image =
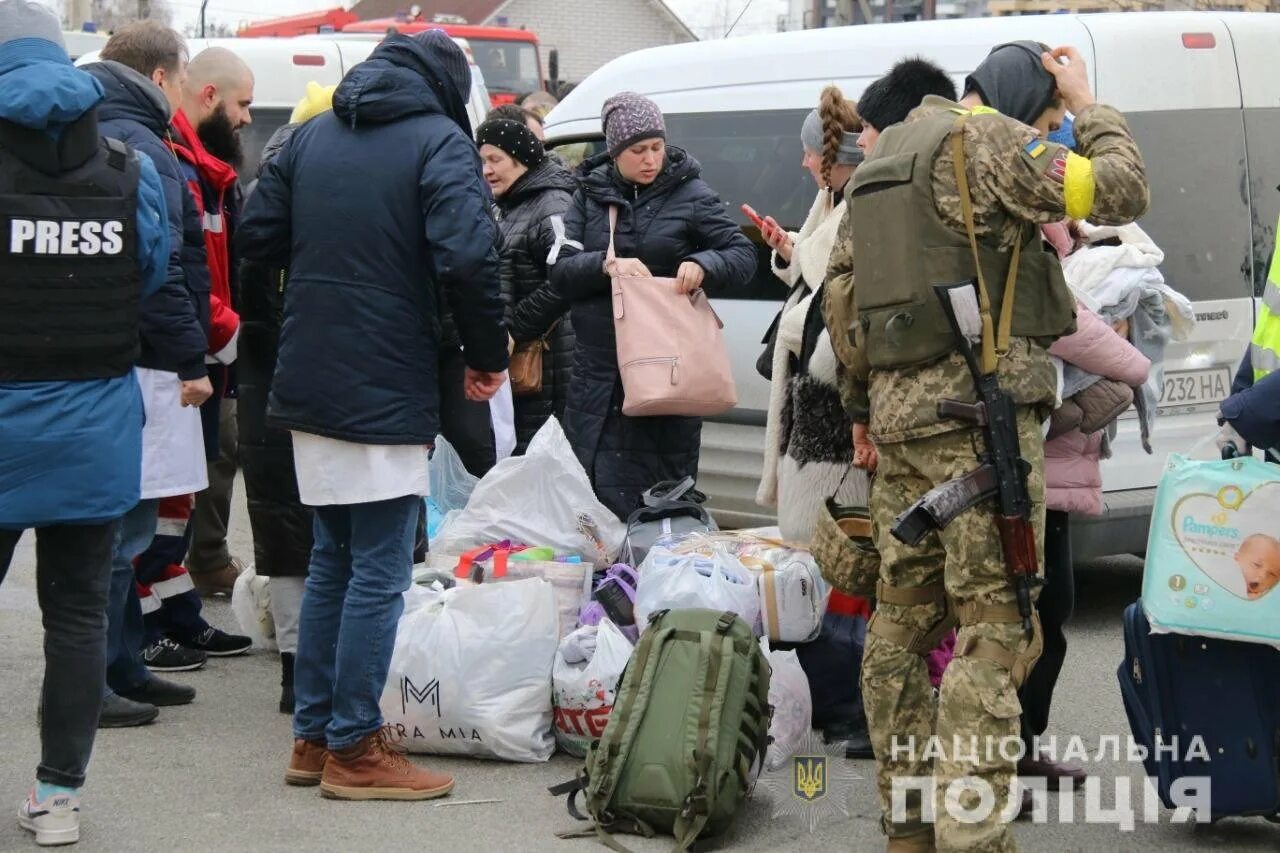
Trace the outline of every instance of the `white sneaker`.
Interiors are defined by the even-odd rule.
[[[57,793],[42,802],[36,802],[36,793],[33,788],[26,800],[20,804],[19,821],[22,828],[35,834],[36,843],[40,846],[57,846],[78,843],[80,836],[79,818],[80,800],[78,794]]]

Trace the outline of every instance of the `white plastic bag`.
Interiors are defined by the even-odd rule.
[[[442,434],[436,437],[435,447],[429,462],[429,486],[431,498],[440,512],[446,514],[455,510],[462,510],[466,505],[479,480],[467,471],[456,450]]]
[[[811,553],[807,550],[790,545],[776,538],[766,538],[753,531],[737,531],[688,535],[671,543],[669,548],[678,553],[712,556],[718,547],[734,557],[758,579],[762,632],[775,642],[811,642],[819,636],[829,593],[829,589]]]
[[[597,626],[581,628],[563,641],[557,653],[553,671],[554,711],[556,742],[564,752],[577,757],[585,757],[588,746],[602,735],[612,709],[619,680],[633,651],[633,645],[610,620],[606,618]],[[589,660],[571,663],[566,659],[566,649],[586,644],[579,641],[594,638],[594,651]]]
[[[768,657],[772,671],[769,686],[769,703],[774,709],[769,728],[771,741],[765,761],[766,770],[775,770],[783,766],[786,760],[800,749],[812,725],[813,708],[809,682],[795,651],[768,651]]]
[[[545,762],[553,752],[551,693],[548,689],[558,644],[555,605],[551,586],[539,579],[465,587],[445,591],[425,590],[431,600],[401,618],[386,687],[380,701],[385,720],[395,728],[409,752],[468,756],[524,762]]]
[[[238,577],[233,587],[231,608],[243,633],[250,637],[256,647],[272,651],[277,650],[274,621],[270,609],[270,578],[257,576],[254,565],[250,563]]]
[[[755,578],[739,561],[722,547],[715,545],[710,555],[695,553],[680,554],[673,551],[665,544],[659,542],[651,548],[641,568],[635,604],[636,625],[646,626],[651,614],[659,610],[700,608],[735,612],[760,635],[760,602]]]
[[[587,476],[555,418],[550,418],[535,436],[524,455],[501,460],[477,485],[462,513],[443,522],[431,549],[437,553],[460,554],[482,545],[507,540],[527,545],[548,546],[562,552],[576,554],[600,568],[607,567],[620,549],[626,532],[625,525],[596,498]]]

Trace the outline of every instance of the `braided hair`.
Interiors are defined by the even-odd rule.
[[[845,99],[841,90],[836,85],[829,85],[822,91],[819,106],[819,116],[822,123],[823,137],[822,162],[821,167],[823,182],[827,187],[831,187],[831,171],[837,164],[837,158],[844,132],[861,132],[862,125],[854,103]]]

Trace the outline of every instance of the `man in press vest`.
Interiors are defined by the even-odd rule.
[[[159,176],[150,160],[99,134],[94,110],[104,93],[98,81],[73,67],[64,48],[59,21],[48,9],[28,0],[0,0],[0,579],[7,573],[23,530],[35,529],[36,581],[46,638],[41,730],[42,752],[32,792],[20,807],[19,820],[44,845],[75,843],[79,837],[79,799],[97,728],[106,653],[106,616],[113,539],[117,520],[139,501],[144,407],[133,367],[139,355],[139,302],[162,287],[169,258],[169,231]]]

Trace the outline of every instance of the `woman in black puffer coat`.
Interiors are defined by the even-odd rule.
[[[507,302],[507,324],[515,346],[544,341],[542,391],[514,396],[517,454],[522,454],[537,431],[553,416],[563,421],[568,391],[575,338],[566,300],[553,293],[548,278],[548,256],[555,244],[555,227],[563,228],[563,219],[577,185],[569,173],[545,153],[542,144],[523,123],[494,118],[479,126],[476,136],[484,166],[484,174],[497,201],[498,220],[502,238],[501,265],[502,292]]]
[[[608,208],[618,207],[615,274],[673,277],[689,292],[703,285],[714,296],[745,285],[756,271],[755,249],[726,212],[718,196],[701,180],[699,164],[686,151],[665,145],[665,128],[661,113],[652,101],[634,93],[623,93],[606,101],[602,117],[608,151],[582,164],[582,186],[565,218],[566,237],[552,270],[553,288],[570,302],[577,341],[565,421],[567,436],[602,502],[623,520],[639,507],[642,493],[657,482],[697,475],[702,419],[691,417],[629,417],[622,415],[623,390],[617,361],[609,274],[604,268],[609,238]]]

